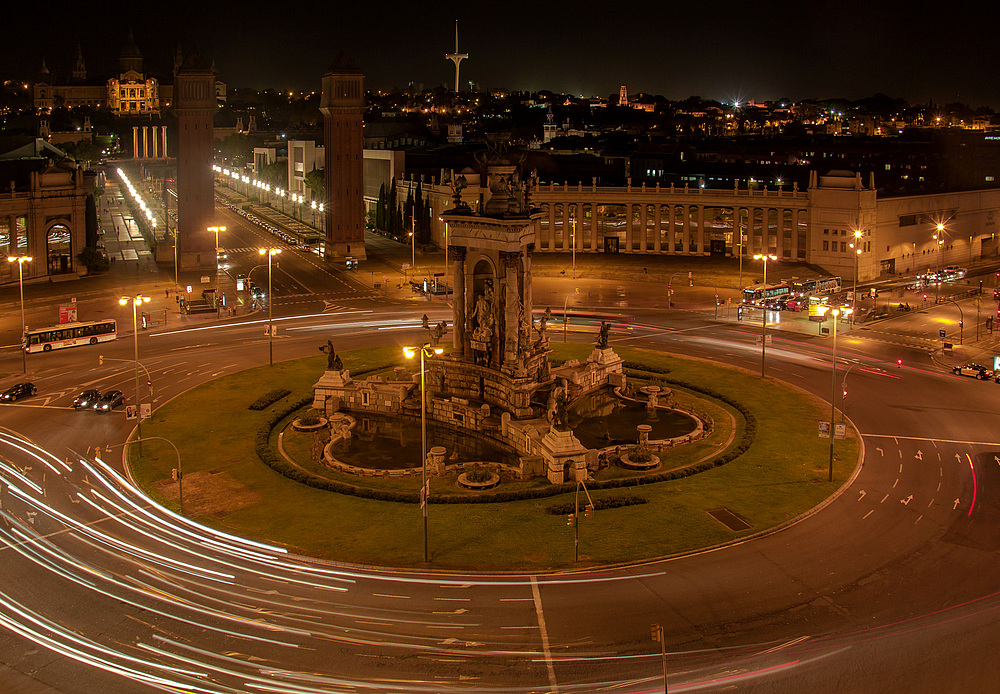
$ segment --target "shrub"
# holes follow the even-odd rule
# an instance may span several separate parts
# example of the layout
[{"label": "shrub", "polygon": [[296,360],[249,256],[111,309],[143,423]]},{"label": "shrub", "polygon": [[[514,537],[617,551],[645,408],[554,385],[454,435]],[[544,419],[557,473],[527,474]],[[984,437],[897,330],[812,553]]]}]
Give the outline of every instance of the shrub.
[{"label": "shrub", "polygon": [[[648,499],[644,497],[636,495],[621,495],[619,496],[611,496],[600,498],[594,500],[594,509],[598,510],[623,507],[648,503]],[[563,515],[576,512],[576,503],[573,501],[550,506],[545,509],[547,513],[553,515]]]},{"label": "shrub", "polygon": [[472,483],[483,483],[487,482],[491,479],[493,474],[490,469],[486,466],[476,463],[466,468],[465,472],[466,480]]},{"label": "shrub", "polygon": [[321,421],[319,416],[315,415],[308,415],[303,417],[299,418],[298,422],[300,426],[314,426],[320,424]]},{"label": "shrub", "polygon": [[252,403],[248,407],[248,409],[259,411],[266,409],[267,407],[290,394],[291,391],[286,389],[274,389],[265,393],[259,397]]}]

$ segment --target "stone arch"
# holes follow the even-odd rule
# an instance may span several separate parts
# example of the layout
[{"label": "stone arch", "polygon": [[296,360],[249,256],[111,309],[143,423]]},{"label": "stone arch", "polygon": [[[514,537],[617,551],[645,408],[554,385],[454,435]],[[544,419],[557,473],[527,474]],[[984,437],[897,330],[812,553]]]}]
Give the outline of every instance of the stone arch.
[{"label": "stone arch", "polygon": [[70,227],[63,223],[57,221],[49,226],[46,233],[46,252],[48,271],[50,275],[66,274],[73,271],[72,248],[72,233]]}]

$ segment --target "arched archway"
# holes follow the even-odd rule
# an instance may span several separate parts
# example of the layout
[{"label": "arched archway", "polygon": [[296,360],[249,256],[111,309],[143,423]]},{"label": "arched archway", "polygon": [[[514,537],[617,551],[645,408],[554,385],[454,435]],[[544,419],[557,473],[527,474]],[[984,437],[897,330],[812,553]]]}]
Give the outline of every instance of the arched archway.
[{"label": "arched archway", "polygon": [[70,273],[73,269],[72,256],[71,230],[65,224],[57,223],[50,227],[46,236],[46,251],[49,274],[54,275]]}]

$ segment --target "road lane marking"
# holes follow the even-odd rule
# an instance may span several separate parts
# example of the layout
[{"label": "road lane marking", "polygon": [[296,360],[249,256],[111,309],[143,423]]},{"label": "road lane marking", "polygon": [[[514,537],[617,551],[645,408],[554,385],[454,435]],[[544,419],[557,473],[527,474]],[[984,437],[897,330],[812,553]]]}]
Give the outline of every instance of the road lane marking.
[{"label": "road lane marking", "polygon": [[531,583],[533,599],[543,648],[544,658],[546,665],[550,684],[553,694],[559,691],[555,675],[541,601],[537,580],[535,576],[531,576]]},{"label": "road lane marking", "polygon": [[863,519],[867,519],[874,511],[875,510],[871,510],[863,516]]}]

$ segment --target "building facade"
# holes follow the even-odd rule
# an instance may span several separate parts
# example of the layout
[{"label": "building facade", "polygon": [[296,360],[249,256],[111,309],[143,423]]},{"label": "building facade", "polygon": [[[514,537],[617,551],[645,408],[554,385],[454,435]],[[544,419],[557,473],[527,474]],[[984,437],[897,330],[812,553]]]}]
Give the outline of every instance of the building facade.
[{"label": "building facade", "polygon": [[[817,265],[829,274],[869,280],[884,274],[920,272],[949,265],[963,265],[999,254],[996,223],[1000,218],[1000,189],[980,190],[879,199],[871,181],[864,182],[859,174],[833,170],[823,175],[811,174],[808,189],[712,189],[692,187],[565,185],[552,184],[536,185],[531,189],[531,204],[542,213],[535,221],[535,252],[620,253],[660,256],[706,257],[711,256],[752,258],[756,254],[774,255],[784,263]],[[432,239],[440,248],[445,242],[446,228],[439,215],[452,205],[454,172],[445,171],[434,179],[397,178],[398,200],[404,200],[419,183],[431,209]],[[481,209],[491,197],[488,189],[480,185],[478,174],[468,172],[463,175],[462,199],[474,209]],[[938,222],[944,224],[945,241],[937,257],[934,236]]]},{"label": "building facade", "polygon": [[0,157],[0,261],[0,282],[18,281],[18,264],[6,262],[6,258],[12,256],[31,256],[33,261],[22,266],[24,280],[71,278],[78,277],[78,255],[86,244],[86,199],[93,191],[93,180],[63,154],[42,140],[36,140],[29,151],[12,152]]}]

